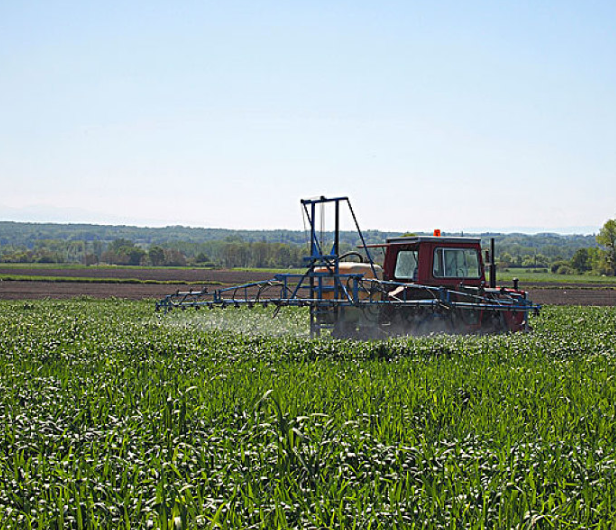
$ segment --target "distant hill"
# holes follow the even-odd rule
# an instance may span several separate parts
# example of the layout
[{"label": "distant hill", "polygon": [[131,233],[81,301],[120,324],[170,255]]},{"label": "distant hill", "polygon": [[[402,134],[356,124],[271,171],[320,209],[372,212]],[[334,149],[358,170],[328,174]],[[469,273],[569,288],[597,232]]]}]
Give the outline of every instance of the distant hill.
[{"label": "distant hill", "polygon": [[[0,245],[6,245],[33,248],[38,242],[46,240],[99,242],[106,244],[119,239],[127,239],[142,247],[179,242],[193,243],[197,244],[218,241],[252,243],[256,242],[283,243],[294,245],[306,245],[310,236],[307,232],[296,230],[239,230],[172,226],[155,228],[115,225],[40,223],[15,222],[0,221]],[[490,237],[495,237],[499,252],[508,252],[513,255],[526,254],[543,254],[549,257],[559,256],[568,259],[580,248],[597,247],[594,235],[562,235],[553,233],[529,234],[516,233],[508,234],[487,232],[480,234],[463,234],[467,236],[478,236],[487,242]],[[384,232],[376,230],[368,230],[363,233],[368,244],[383,243],[387,238],[402,235],[398,232]],[[360,243],[357,233],[350,231],[341,232],[341,243],[350,246],[355,246]],[[325,233],[325,240],[331,239],[331,233]]]},{"label": "distant hill", "polygon": [[[302,231],[284,230],[238,230],[211,228],[197,228],[181,226],[172,226],[155,228],[115,225],[37,223],[0,221],[0,245],[20,245],[30,248],[38,241],[45,240],[78,241],[99,241],[107,244],[118,239],[128,239],[139,245],[149,245],[176,242],[203,243],[213,241],[261,242],[296,244],[306,244],[310,234]],[[368,243],[382,243],[387,237],[399,236],[400,232],[383,232],[371,230],[363,232]],[[341,232],[341,240],[346,243],[353,244],[358,240],[357,232]],[[331,236],[331,232],[325,234]]]}]

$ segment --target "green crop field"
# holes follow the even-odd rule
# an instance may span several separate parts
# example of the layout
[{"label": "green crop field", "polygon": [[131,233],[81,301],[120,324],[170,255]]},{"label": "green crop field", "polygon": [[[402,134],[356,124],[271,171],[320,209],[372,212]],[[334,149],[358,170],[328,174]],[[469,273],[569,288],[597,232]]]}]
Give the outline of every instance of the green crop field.
[{"label": "green crop field", "polygon": [[533,322],[533,333],[484,337],[426,337],[362,343],[306,338],[306,313],[287,311],[272,320],[271,312],[240,310],[152,314],[153,304],[115,300],[99,301],[83,299],[70,301],[0,302],[0,528],[192,529],[197,528],[253,529],[536,528],[611,528],[616,517],[616,310],[612,308],[547,308]]},{"label": "green crop field", "polygon": [[532,283],[554,283],[566,285],[567,284],[595,284],[598,286],[605,286],[614,287],[616,284],[616,278],[613,276],[602,276],[590,274],[566,274],[566,275],[529,269],[509,269],[505,271],[498,271],[497,275],[499,284],[503,284],[511,282],[514,278],[518,278],[521,284]]}]

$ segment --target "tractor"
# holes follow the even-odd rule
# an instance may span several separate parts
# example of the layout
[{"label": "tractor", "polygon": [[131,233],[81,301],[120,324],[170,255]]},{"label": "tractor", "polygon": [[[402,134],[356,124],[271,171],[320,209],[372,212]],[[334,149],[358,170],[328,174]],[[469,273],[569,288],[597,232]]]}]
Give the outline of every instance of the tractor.
[{"label": "tractor", "polygon": [[[484,264],[481,242],[479,238],[442,236],[438,229],[430,236],[413,236],[389,238],[385,243],[367,245],[348,197],[320,198],[300,201],[310,228],[310,255],[305,258],[306,270],[303,274],[281,273],[268,280],[219,289],[209,293],[207,289],[174,293],[157,302],[156,309],[166,312],[178,308],[252,307],[256,305],[283,307],[310,307],[310,335],[317,336],[327,331],[335,338],[376,339],[402,335],[423,335],[435,333],[487,333],[529,331],[529,313],[539,313],[540,306],[533,304],[515,280],[512,287],[497,287],[493,238]],[[342,253],[340,249],[340,215],[343,205],[347,206],[351,214],[359,240],[358,250]],[[327,251],[324,242],[323,218],[326,207],[334,207],[334,227],[331,233],[331,250]],[[371,255],[377,247],[384,251],[382,265],[377,264]],[[490,269],[489,282],[486,278],[486,263]]]}]

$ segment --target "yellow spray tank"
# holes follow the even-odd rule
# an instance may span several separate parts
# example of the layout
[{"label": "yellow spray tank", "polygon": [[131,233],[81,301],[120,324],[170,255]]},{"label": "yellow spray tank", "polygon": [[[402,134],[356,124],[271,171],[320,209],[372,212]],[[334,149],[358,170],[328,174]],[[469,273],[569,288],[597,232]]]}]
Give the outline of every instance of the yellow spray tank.
[{"label": "yellow spray tank", "polygon": [[[372,279],[383,280],[382,268],[376,264],[372,265],[367,263],[345,262],[339,262],[339,275],[363,275],[363,279]],[[333,272],[332,270],[332,278],[325,276],[321,278],[322,285],[323,289],[322,294],[322,299],[327,300],[333,300],[335,296]],[[346,285],[343,284],[351,298],[353,295],[353,282],[350,278]],[[326,267],[322,266],[320,267],[315,267],[314,272],[318,274],[326,274],[331,270]],[[358,292],[360,300],[365,300],[370,297],[370,293],[364,290]],[[338,299],[346,297],[344,293],[338,293]]]}]

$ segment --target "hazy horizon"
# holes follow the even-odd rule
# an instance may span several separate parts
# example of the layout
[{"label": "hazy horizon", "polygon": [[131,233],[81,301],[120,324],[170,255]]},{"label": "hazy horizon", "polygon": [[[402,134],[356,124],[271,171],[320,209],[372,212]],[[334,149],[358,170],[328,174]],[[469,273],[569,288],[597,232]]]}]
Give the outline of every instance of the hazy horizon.
[{"label": "hazy horizon", "polygon": [[[192,228],[256,231],[263,230],[267,231],[280,230],[302,231],[304,229],[299,210],[295,226],[261,228],[257,226],[250,226],[235,228],[220,226],[192,225],[162,221],[118,217],[114,219],[103,216],[99,213],[75,208],[66,209],[58,208],[41,208],[33,207],[21,209],[15,209],[7,208],[0,204],[0,221],[40,224],[57,224],[76,225],[83,224],[105,226],[132,226],[140,228],[161,228],[177,226]],[[546,229],[542,227],[515,226],[509,227],[491,227],[486,225],[477,227],[444,228],[438,226],[443,232],[477,234],[490,232],[507,234],[518,233],[533,235],[545,233],[553,233],[563,235],[596,235],[601,227],[563,227],[555,229]],[[430,233],[434,228],[416,228],[383,229],[377,226],[366,227],[362,225],[360,212],[358,214],[360,227],[363,231],[374,230],[385,232],[398,232],[403,233],[409,231],[425,233]]]}]

